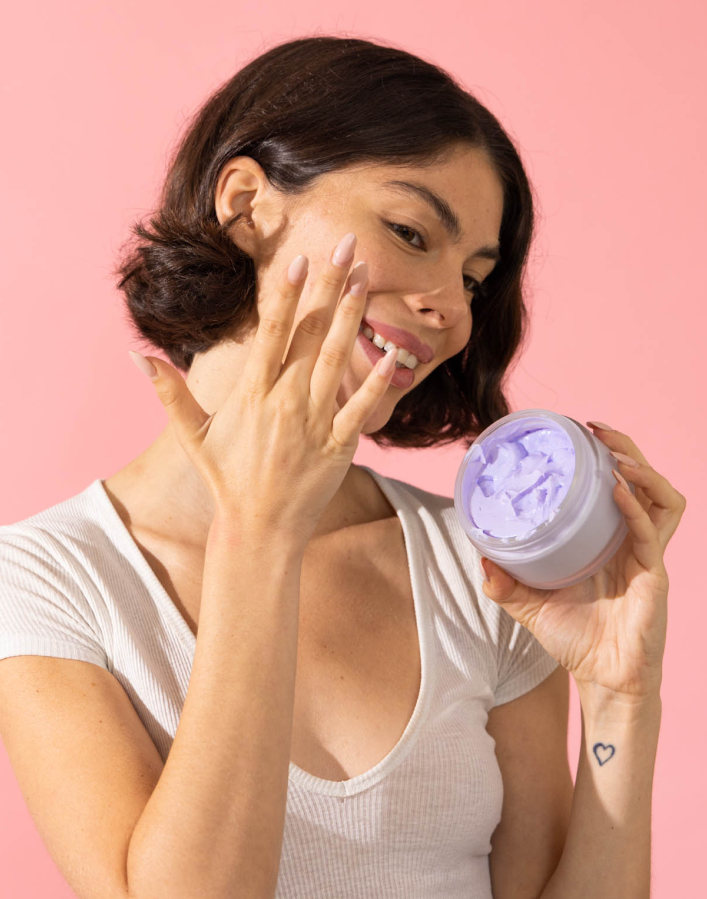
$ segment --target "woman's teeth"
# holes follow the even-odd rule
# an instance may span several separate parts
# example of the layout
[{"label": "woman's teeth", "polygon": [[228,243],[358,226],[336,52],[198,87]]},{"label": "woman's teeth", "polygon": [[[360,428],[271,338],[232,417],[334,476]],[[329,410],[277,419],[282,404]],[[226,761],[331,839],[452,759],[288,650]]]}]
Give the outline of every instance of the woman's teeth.
[{"label": "woman's teeth", "polygon": [[[368,326],[363,326],[361,330],[365,337],[380,349],[387,353],[397,346],[392,342],[387,340]],[[398,348],[398,356],[396,360],[396,368],[405,367],[413,370],[420,363],[415,355],[402,348]]]}]

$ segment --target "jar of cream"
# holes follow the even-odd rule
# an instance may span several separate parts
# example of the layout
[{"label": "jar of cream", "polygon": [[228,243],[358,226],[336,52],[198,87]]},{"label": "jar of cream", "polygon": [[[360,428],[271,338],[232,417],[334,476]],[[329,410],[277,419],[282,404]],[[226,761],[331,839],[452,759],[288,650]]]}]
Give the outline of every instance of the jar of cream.
[{"label": "jar of cream", "polygon": [[520,582],[537,589],[559,589],[585,580],[605,565],[618,550],[628,531],[624,518],[613,498],[614,478],[610,471],[619,466],[605,445],[593,433],[573,419],[544,409],[526,409],[507,415],[492,424],[478,436],[465,455],[455,480],[454,499],[456,513],[472,545]]}]

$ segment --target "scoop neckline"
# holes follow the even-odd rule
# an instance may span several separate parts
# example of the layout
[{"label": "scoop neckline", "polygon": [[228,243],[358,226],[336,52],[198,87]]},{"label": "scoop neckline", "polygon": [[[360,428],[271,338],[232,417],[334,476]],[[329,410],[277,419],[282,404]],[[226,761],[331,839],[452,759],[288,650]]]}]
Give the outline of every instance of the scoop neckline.
[{"label": "scoop neckline", "polygon": [[[414,516],[410,516],[398,489],[387,478],[365,465],[361,465],[373,478],[401,521],[413,597],[421,668],[421,682],[414,710],[399,740],[386,756],[367,771],[343,781],[331,781],[312,774],[289,761],[289,779],[311,792],[343,798],[359,793],[381,781],[400,765],[413,749],[429,712],[430,698],[433,693],[430,682],[434,669],[430,635],[429,608],[421,590],[423,581],[419,554],[414,551],[419,542],[415,540],[415,529],[420,526]],[[93,482],[94,493],[98,496],[121,546],[133,562],[152,596],[159,611],[172,627],[180,642],[189,654],[192,665],[196,647],[196,637],[151,568],[110,500],[101,478]]]}]

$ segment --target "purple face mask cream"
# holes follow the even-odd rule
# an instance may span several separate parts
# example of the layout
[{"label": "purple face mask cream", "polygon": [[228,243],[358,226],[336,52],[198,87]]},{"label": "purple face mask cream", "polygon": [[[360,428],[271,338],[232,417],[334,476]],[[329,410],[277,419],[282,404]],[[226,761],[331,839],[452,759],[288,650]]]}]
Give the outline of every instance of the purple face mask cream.
[{"label": "purple face mask cream", "polygon": [[526,409],[500,418],[480,434],[468,450],[456,476],[454,495],[455,512],[473,546],[520,582],[537,589],[557,589],[575,584],[593,575],[612,558],[629,532],[622,514],[613,498],[614,478],[610,471],[619,466],[606,447],[593,433],[573,419],[544,409]]}]

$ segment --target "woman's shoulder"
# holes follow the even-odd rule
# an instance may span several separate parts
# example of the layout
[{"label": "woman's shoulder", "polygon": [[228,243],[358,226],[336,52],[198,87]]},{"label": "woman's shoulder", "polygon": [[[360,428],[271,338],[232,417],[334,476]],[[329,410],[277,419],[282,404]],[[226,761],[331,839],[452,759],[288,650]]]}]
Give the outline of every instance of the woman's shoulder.
[{"label": "woman's shoulder", "polygon": [[110,617],[103,594],[96,584],[100,577],[97,559],[105,556],[106,534],[102,529],[92,490],[96,482],[78,494],[15,522],[0,526],[0,658],[16,655],[44,655],[90,661],[108,667],[104,636]]},{"label": "woman's shoulder", "polygon": [[34,597],[45,604],[49,601],[84,611],[92,607],[93,614],[104,613],[114,588],[123,583],[127,568],[130,564],[130,548],[125,546],[118,524],[111,518],[109,505],[100,480],[96,479],[79,492],[22,519],[0,526],[0,583],[5,592],[4,602],[8,602],[13,586],[24,604]]},{"label": "woman's shoulder", "polygon": [[454,502],[453,497],[431,491],[412,483],[390,475],[384,475],[367,466],[360,466],[367,470],[387,496],[392,492],[396,498],[400,498],[421,508],[427,508],[435,511],[453,508]]},{"label": "woman's shoulder", "polygon": [[401,508],[419,520],[428,535],[432,539],[450,541],[466,548],[473,554],[477,551],[468,540],[456,513],[453,497],[424,488],[418,485],[389,475],[385,476],[371,470],[371,474],[377,479],[380,487],[397,510]]},{"label": "woman's shoulder", "polygon": [[100,495],[101,481],[96,479],[78,493],[18,520],[0,525],[0,547],[34,547],[60,557],[79,547],[85,550],[99,547],[106,538],[106,523]]}]

